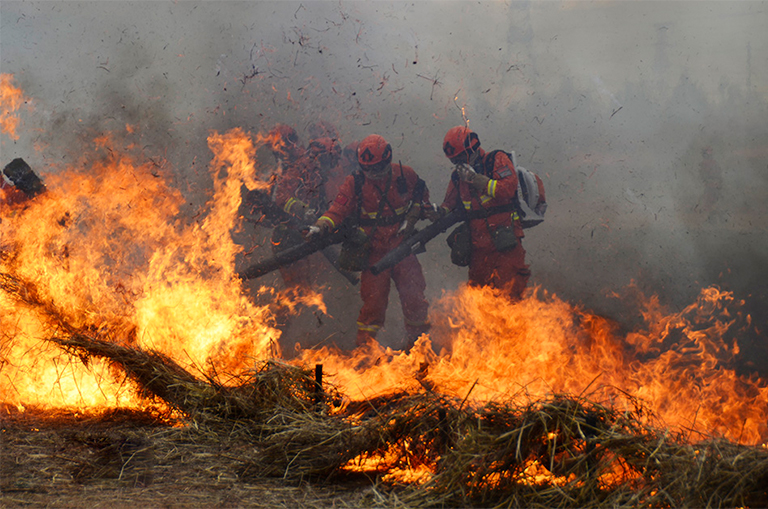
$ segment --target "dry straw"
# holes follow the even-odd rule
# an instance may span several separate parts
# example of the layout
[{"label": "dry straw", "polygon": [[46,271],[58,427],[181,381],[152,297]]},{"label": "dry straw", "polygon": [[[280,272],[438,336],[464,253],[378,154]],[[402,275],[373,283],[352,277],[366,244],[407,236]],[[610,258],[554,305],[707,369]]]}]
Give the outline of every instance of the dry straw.
[{"label": "dry straw", "polygon": [[0,273],[0,289],[59,323],[59,333],[48,339],[87,363],[90,357],[101,357],[121,368],[146,396],[161,400],[188,417],[200,434],[221,433],[238,429],[237,436],[253,446],[254,458],[239,461],[239,479],[273,475],[289,479],[327,479],[346,474],[351,466],[375,459],[377,479],[386,481],[394,471],[425,469],[432,474],[422,482],[404,485],[393,482],[379,484],[371,504],[399,504],[412,507],[768,507],[768,449],[712,439],[692,445],[683,435],[654,424],[640,402],[629,400],[629,412],[572,395],[559,395],[526,404],[497,403],[476,407],[431,391],[415,394],[397,394],[339,405],[343,398],[336,389],[324,383],[320,399],[313,371],[277,361],[267,362],[222,384],[215,373],[201,381],[161,353],[116,344],[88,330],[68,326],[54,307],[39,298],[30,284]]}]

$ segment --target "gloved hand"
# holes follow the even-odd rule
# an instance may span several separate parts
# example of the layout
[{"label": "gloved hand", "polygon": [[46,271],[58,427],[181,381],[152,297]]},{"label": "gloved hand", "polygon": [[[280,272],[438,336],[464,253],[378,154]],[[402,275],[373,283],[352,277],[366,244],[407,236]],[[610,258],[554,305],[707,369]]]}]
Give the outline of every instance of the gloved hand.
[{"label": "gloved hand", "polygon": [[424,213],[426,218],[432,222],[435,222],[445,216],[447,211],[435,203],[431,203],[431,206],[424,209]]},{"label": "gloved hand", "polygon": [[328,233],[331,229],[331,225],[328,221],[324,221],[318,220],[315,224],[311,226],[305,231],[304,236],[306,240],[310,240],[324,235]]},{"label": "gloved hand", "polygon": [[487,190],[488,183],[491,179],[484,175],[479,174],[475,174],[475,176],[471,182],[470,181],[470,186],[480,193],[485,193]]},{"label": "gloved hand", "polygon": [[421,206],[413,205],[406,215],[406,217],[398,231],[398,233],[406,237],[410,236],[414,232],[416,224],[420,218],[421,214]]},{"label": "gloved hand", "polygon": [[477,174],[473,168],[469,165],[465,163],[461,163],[456,166],[457,171],[460,179],[466,182],[472,182]]},{"label": "gloved hand", "polygon": [[308,227],[308,228],[304,236],[307,240],[317,236],[321,233],[321,228],[313,225],[313,226]]}]

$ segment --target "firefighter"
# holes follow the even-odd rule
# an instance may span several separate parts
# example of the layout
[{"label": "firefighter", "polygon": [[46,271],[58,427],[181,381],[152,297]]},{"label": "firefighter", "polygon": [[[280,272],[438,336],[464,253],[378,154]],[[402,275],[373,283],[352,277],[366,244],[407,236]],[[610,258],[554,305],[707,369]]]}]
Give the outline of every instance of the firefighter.
[{"label": "firefighter", "polygon": [[375,275],[363,268],[374,264],[412,232],[424,209],[430,205],[427,187],[411,167],[392,163],[392,146],[381,136],[373,134],[363,139],[357,148],[357,158],[360,170],[346,178],[338,194],[326,213],[320,217],[310,231],[310,235],[321,235],[339,227],[345,220],[352,221],[363,240],[356,243],[362,262],[358,269],[362,270],[360,291],[363,304],[358,316],[356,343],[359,347],[374,340],[385,320],[391,281],[393,281],[400,297],[406,332],[406,349],[410,348],[419,336],[429,330],[428,311],[429,305],[424,295],[426,284],[420,263],[414,255],[410,255],[392,268]]},{"label": "firefighter", "polygon": [[[286,212],[295,216],[308,224],[314,223],[319,215],[327,209],[339,188],[331,189],[329,178],[333,170],[337,167],[341,150],[337,142],[331,138],[323,137],[311,141],[307,149],[301,157],[286,166],[277,178],[274,193],[274,202]],[[306,289],[310,287],[314,275],[323,267],[316,254],[280,269],[284,280],[288,286]],[[273,232],[272,242],[275,252],[295,246],[303,241],[301,232],[280,224]]]},{"label": "firefighter", "polygon": [[318,213],[324,212],[338,191],[338,187],[334,189],[327,185],[332,172],[337,168],[341,151],[338,143],[331,138],[323,137],[311,141],[304,156],[284,169],[282,173],[278,178],[275,191],[275,202],[287,212],[312,222],[316,221]]},{"label": "firefighter", "polygon": [[[443,143],[443,151],[455,167],[441,208],[443,212],[463,206],[469,214],[467,245],[458,247],[454,245],[451,249],[466,250],[469,254],[468,284],[478,286],[489,286],[503,291],[513,300],[519,300],[525,290],[530,274],[529,266],[525,262],[525,251],[522,244],[523,230],[515,205],[518,182],[517,173],[510,158],[502,150],[488,154],[482,149],[478,135],[465,126],[455,126],[446,133]],[[486,156],[492,154],[492,161]]]},{"label": "firefighter", "polygon": [[[314,143],[320,142],[327,147],[326,153],[332,156],[336,163],[330,168],[323,169],[326,179],[325,190],[331,200],[335,197],[346,176],[353,173],[358,167],[355,153],[354,158],[354,167],[348,163],[347,153],[349,146],[342,150],[340,144],[338,131],[334,125],[324,120],[320,120],[309,125],[307,131],[310,138],[310,149]],[[328,146],[328,140],[333,141],[333,146]]]}]

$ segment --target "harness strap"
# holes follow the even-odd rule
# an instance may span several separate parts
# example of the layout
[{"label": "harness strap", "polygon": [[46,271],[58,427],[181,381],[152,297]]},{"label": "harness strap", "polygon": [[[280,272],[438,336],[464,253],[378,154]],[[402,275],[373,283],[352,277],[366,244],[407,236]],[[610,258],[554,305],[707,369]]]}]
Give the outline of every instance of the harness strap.
[{"label": "harness strap", "polygon": [[388,226],[401,223],[405,219],[406,214],[399,214],[397,215],[389,216],[372,218],[368,217],[361,217],[358,221],[359,226]]},{"label": "harness strap", "polygon": [[468,219],[480,219],[487,218],[494,215],[502,213],[512,212],[516,210],[516,207],[514,203],[506,203],[508,204],[500,205],[488,208],[484,208],[477,210],[472,210],[467,212]]},{"label": "harness strap", "polygon": [[[495,162],[495,157],[499,152],[503,153],[512,160],[511,153],[501,150],[495,150],[486,154],[483,164],[486,176],[493,178],[493,173]],[[520,198],[516,192],[513,198],[514,209],[522,218],[526,215],[520,204]],[[524,199],[527,199],[527,187],[524,181],[521,183],[521,179],[518,173],[518,183],[521,184],[521,188],[524,194]],[[515,172],[517,172],[517,168],[513,168]],[[514,161],[512,166],[514,167]]]},{"label": "harness strap", "polygon": [[[390,204],[387,197],[391,184],[391,173],[387,181],[386,189],[383,191],[373,184],[379,191],[381,197],[379,210],[375,217],[364,217],[362,211],[362,188],[365,178],[361,171],[358,171],[353,174],[355,187],[355,194],[357,201],[357,224],[360,226],[389,226],[402,223],[406,216],[408,210],[398,214],[396,209]],[[423,196],[426,186],[426,182],[419,178],[413,190],[412,196],[413,204],[420,204],[423,200]],[[387,204],[394,215],[382,217],[385,205]],[[402,174],[402,165],[400,164],[400,178],[404,178]]]}]

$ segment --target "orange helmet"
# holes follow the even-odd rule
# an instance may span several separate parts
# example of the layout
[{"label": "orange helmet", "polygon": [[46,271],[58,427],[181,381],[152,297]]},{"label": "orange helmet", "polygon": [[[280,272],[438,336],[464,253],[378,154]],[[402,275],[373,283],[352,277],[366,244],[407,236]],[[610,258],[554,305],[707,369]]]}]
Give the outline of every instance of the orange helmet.
[{"label": "orange helmet", "polygon": [[382,136],[374,134],[368,136],[361,141],[358,146],[357,151],[358,162],[362,170],[367,175],[376,179],[380,178],[386,174],[392,159],[392,151],[391,146]]},{"label": "orange helmet", "polygon": [[443,145],[443,151],[449,159],[453,159],[463,155],[466,153],[470,154],[476,151],[480,146],[479,137],[467,127],[463,126],[457,126],[450,129],[445,135]]},{"label": "orange helmet", "polygon": [[358,161],[363,169],[381,164],[385,165],[392,161],[392,151],[391,146],[382,136],[374,134],[366,137],[360,142],[357,149]]}]

